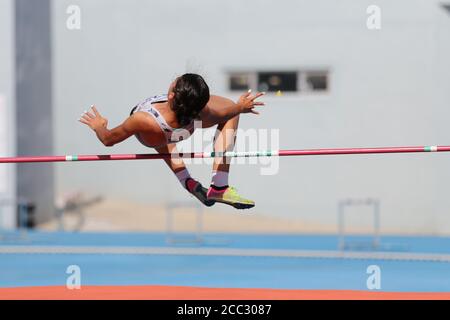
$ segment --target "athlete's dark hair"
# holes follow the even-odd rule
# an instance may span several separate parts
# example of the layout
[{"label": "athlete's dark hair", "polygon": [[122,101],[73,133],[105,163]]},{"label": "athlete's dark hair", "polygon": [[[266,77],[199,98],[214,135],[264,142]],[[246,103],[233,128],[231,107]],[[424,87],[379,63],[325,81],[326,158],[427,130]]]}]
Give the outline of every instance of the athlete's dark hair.
[{"label": "athlete's dark hair", "polygon": [[175,112],[178,123],[182,126],[188,125],[192,120],[197,118],[201,111],[206,105],[210,97],[209,88],[204,79],[199,74],[186,73],[178,78],[174,87],[173,91],[175,95],[172,105],[172,110]]}]

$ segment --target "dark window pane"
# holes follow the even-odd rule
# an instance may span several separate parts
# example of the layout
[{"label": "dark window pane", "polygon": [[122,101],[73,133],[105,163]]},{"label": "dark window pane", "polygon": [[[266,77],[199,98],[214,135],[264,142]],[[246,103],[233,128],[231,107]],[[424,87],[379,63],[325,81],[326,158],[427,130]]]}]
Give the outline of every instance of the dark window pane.
[{"label": "dark window pane", "polygon": [[280,91],[297,91],[297,72],[259,72],[258,75],[258,90],[261,91],[273,92]]},{"label": "dark window pane", "polygon": [[229,78],[229,86],[230,90],[235,91],[241,91],[250,89],[249,82],[249,75],[247,74],[231,74]]},{"label": "dark window pane", "polygon": [[327,74],[308,74],[306,78],[307,84],[308,86],[308,90],[313,91],[323,91],[328,89],[328,78]]}]

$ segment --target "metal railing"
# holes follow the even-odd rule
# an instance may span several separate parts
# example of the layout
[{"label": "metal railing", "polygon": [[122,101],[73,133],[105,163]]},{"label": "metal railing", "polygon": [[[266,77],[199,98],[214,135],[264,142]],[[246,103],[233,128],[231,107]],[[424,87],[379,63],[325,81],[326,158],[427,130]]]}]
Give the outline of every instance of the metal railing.
[{"label": "metal railing", "polygon": [[22,198],[12,199],[8,198],[0,199],[0,221],[4,221],[4,209],[9,207],[16,211],[16,215],[14,216],[14,220],[15,227],[20,231],[17,233],[9,233],[7,229],[3,228],[0,223],[0,241],[13,240],[22,240],[27,238],[27,230],[32,222],[30,219],[32,219],[32,212],[34,209],[34,204],[26,199]]},{"label": "metal railing", "polygon": [[[203,207],[199,204],[191,202],[173,202],[166,205],[166,242],[169,244],[190,243],[194,243],[199,244],[203,243]],[[186,233],[186,232],[181,233],[176,231],[174,226],[176,213],[181,214],[186,214],[186,212],[179,212],[184,209],[193,209],[195,214],[195,229],[191,232]]]},{"label": "metal railing", "polygon": [[[351,198],[339,201],[338,206],[338,249],[342,251],[344,250],[353,249],[369,249],[376,250],[380,248],[381,239],[380,238],[380,200],[372,198],[360,199],[349,199]],[[372,234],[372,240],[367,246],[367,244],[362,248],[361,245],[357,246],[354,245],[350,242],[346,241],[346,210],[350,207],[354,207],[356,206],[364,206],[372,208],[372,225],[373,229]]]}]

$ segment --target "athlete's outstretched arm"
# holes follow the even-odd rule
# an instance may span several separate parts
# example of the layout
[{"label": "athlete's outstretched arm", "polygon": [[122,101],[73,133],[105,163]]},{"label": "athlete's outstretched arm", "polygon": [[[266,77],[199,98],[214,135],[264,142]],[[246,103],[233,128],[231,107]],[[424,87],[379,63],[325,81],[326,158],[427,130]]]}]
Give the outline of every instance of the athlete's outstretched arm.
[{"label": "athlete's outstretched arm", "polygon": [[225,122],[237,116],[242,113],[247,113],[260,114],[255,109],[256,106],[263,106],[265,102],[255,101],[266,93],[260,92],[252,96],[250,89],[248,92],[242,95],[236,103],[229,99],[219,96],[212,95],[207,105],[201,113],[201,119],[203,122],[203,127],[208,127]]},{"label": "athlete's outstretched arm", "polygon": [[135,134],[141,130],[142,122],[139,115],[135,114],[126,119],[122,124],[111,130],[107,129],[108,121],[106,118],[102,117],[98,111],[95,106],[92,106],[92,112],[85,112],[79,120],[81,122],[89,126],[93,130],[94,130],[98,138],[105,146],[110,147],[114,145],[123,141],[129,137]]}]

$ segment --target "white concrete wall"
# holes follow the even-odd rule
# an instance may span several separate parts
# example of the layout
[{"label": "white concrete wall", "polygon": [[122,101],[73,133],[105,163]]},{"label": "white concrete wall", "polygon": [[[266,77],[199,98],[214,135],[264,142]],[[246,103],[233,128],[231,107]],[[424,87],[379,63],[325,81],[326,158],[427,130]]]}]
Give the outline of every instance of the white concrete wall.
[{"label": "white concrete wall", "polygon": [[[103,153],[137,153],[150,151],[132,139],[111,149],[102,147],[92,133],[76,121],[83,110],[94,102],[114,127],[125,118],[134,104],[143,98],[166,91],[169,83],[175,76],[186,71],[199,72],[205,76],[213,93],[236,97],[227,91],[225,70],[232,68],[262,69],[329,67],[331,71],[331,89],[329,95],[301,97],[267,97],[261,116],[243,115],[241,127],[280,129],[281,149],[372,146],[450,144],[447,120],[450,116],[449,102],[449,56],[441,53],[441,47],[448,51],[448,26],[450,18],[434,1],[376,1],[382,10],[382,28],[378,32],[366,29],[366,8],[374,1],[277,1],[273,0],[227,1],[193,0],[186,1],[98,0],[78,0],[82,15],[81,30],[67,30],[65,9],[75,1],[59,0],[53,2],[55,122],[55,144],[57,154]],[[349,197],[378,197],[382,203],[382,229],[386,231],[394,229],[410,232],[450,233],[450,216],[448,191],[450,171],[446,154],[420,155],[343,156],[280,159],[280,172],[273,176],[260,176],[260,167],[255,165],[235,166],[232,170],[231,183],[257,202],[257,212],[278,216],[298,217],[313,222],[332,224],[336,222],[336,204],[339,199]],[[57,183],[59,192],[77,189],[148,202],[164,202],[187,197],[161,161],[138,162],[63,164],[58,165]],[[193,165],[190,170],[204,182],[208,182],[210,167],[203,165]]]},{"label": "white concrete wall", "polygon": [[[14,98],[13,85],[14,81],[13,72],[14,61],[13,20],[13,1],[9,0],[0,0],[0,44],[1,48],[0,53],[0,157],[8,156],[15,154],[15,135]],[[15,227],[15,216],[16,212],[13,205],[16,193],[15,186],[15,166],[11,164],[2,164],[0,167],[0,229],[5,228],[11,228]]]}]

